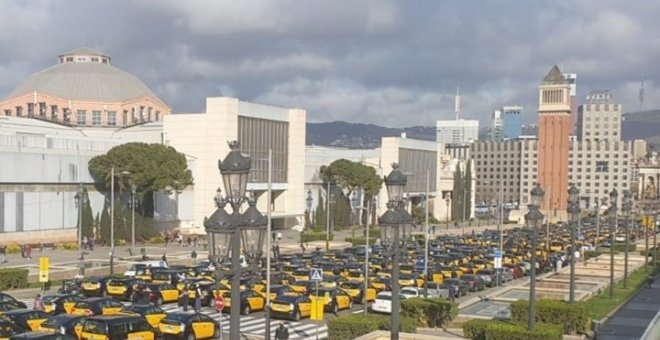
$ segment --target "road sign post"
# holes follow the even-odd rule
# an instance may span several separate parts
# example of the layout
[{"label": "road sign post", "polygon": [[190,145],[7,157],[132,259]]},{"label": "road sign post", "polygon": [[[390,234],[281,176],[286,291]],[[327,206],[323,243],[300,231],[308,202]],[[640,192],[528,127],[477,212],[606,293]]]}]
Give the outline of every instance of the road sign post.
[{"label": "road sign post", "polygon": [[494,266],[496,274],[496,285],[499,286],[501,285],[501,277],[500,270],[502,267],[502,251],[498,249],[495,250],[494,259]]},{"label": "road sign post", "polygon": [[222,295],[218,295],[215,299],[215,303],[214,305],[217,312],[222,312],[222,311],[224,307],[225,303],[224,299]]},{"label": "road sign post", "polygon": [[319,334],[319,324],[323,319],[323,303],[319,301],[318,290],[319,282],[323,280],[323,271],[319,268],[311,268],[309,275],[309,280],[315,282],[315,297],[312,301],[312,311],[310,319],[317,321],[316,326],[316,339],[318,340]]},{"label": "road sign post", "polygon": [[49,280],[49,257],[43,256],[41,256],[39,260],[39,282],[43,283],[42,288],[45,293],[46,285],[46,284]]}]

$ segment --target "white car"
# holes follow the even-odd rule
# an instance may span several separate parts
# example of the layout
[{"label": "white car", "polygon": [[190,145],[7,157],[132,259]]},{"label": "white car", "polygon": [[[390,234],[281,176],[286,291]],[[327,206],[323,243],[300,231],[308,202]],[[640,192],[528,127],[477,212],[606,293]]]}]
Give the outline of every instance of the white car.
[{"label": "white car", "polygon": [[[385,292],[381,292],[377,295],[375,300],[371,306],[371,311],[379,313],[391,314],[392,310],[392,302],[391,300],[392,296],[391,292],[387,291]],[[405,296],[401,295],[399,299],[405,299]]]},{"label": "white car", "polygon": [[135,277],[137,268],[139,267],[156,268],[167,268],[166,264],[165,264],[161,261],[146,261],[142,262],[139,262],[132,265],[129,269],[125,271],[123,275],[126,277],[130,278]]},{"label": "white car", "polygon": [[419,291],[418,289],[411,287],[405,287],[400,289],[400,294],[406,298],[413,298],[418,297],[420,296]]}]

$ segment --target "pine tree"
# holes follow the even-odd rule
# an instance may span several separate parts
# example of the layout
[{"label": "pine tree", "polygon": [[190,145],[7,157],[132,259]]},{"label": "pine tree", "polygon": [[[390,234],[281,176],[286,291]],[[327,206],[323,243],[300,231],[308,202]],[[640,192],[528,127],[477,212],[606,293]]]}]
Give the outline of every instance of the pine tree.
[{"label": "pine tree", "polygon": [[86,203],[83,208],[82,215],[82,237],[86,236],[89,238],[94,238],[94,226],[95,224],[94,217],[90,202],[88,198],[88,194],[86,190],[84,192],[84,197],[86,197]]},{"label": "pine tree", "polygon": [[467,160],[464,178],[464,184],[466,196],[465,199],[465,220],[468,221],[471,216],[471,209],[472,203],[471,199],[472,185],[472,175],[471,170],[472,164],[471,160]]},{"label": "pine tree", "polygon": [[457,222],[462,220],[462,215],[463,183],[463,178],[460,166],[460,163],[456,163],[456,168],[454,174],[454,179],[451,206],[452,211],[451,216],[453,221]]},{"label": "pine tree", "polygon": [[103,244],[108,245],[110,244],[110,216],[108,211],[109,209],[109,205],[107,201],[105,201],[100,217],[99,228],[100,239]]},{"label": "pine tree", "polygon": [[318,204],[316,209],[315,220],[316,218],[315,224],[315,228],[319,228],[327,226],[326,225],[326,207],[323,196],[321,190],[319,190],[318,195],[319,199],[318,200]]}]

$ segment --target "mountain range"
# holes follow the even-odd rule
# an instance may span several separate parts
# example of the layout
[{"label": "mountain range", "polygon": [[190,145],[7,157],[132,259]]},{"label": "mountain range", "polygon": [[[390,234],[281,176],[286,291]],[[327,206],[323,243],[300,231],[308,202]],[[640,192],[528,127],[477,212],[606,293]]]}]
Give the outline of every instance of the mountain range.
[{"label": "mountain range", "polygon": [[[381,137],[388,137],[401,136],[404,132],[408,138],[434,141],[436,137],[436,126],[415,126],[403,128],[394,128],[384,127],[372,124],[352,123],[340,121],[320,123],[307,123],[306,127],[307,145],[317,145],[353,148],[375,148],[380,147]],[[622,136],[624,140],[645,139],[651,146],[660,147],[660,110],[651,110],[646,111],[626,113],[623,115],[622,130]],[[537,125],[523,126],[523,135],[537,135]],[[480,138],[486,138],[489,128],[480,128]]]}]

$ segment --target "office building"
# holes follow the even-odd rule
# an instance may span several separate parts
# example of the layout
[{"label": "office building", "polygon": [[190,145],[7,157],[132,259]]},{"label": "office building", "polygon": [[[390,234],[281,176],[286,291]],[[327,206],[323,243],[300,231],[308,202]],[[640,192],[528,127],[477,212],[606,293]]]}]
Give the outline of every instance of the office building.
[{"label": "office building", "polygon": [[586,97],[586,102],[578,107],[578,119],[577,134],[579,139],[583,141],[619,141],[621,138],[621,126],[622,108],[621,104],[613,103],[611,91],[591,91]]},{"label": "office building", "polygon": [[569,132],[570,136],[575,134],[575,130],[577,110],[577,73],[564,73],[563,76],[567,81],[569,85],[569,97],[571,112],[571,126]]},{"label": "office building", "polygon": [[503,112],[500,110],[494,110],[491,121],[491,129],[489,139],[492,141],[499,141],[503,140],[504,136],[504,125]]},{"label": "office building", "polygon": [[437,120],[437,137],[436,142],[444,144],[452,144],[465,145],[478,140],[479,130],[479,120],[470,120],[458,119],[456,120]]},{"label": "office building", "polygon": [[503,135],[504,139],[515,139],[519,137],[522,133],[522,106],[504,106],[501,110],[503,117]]}]

